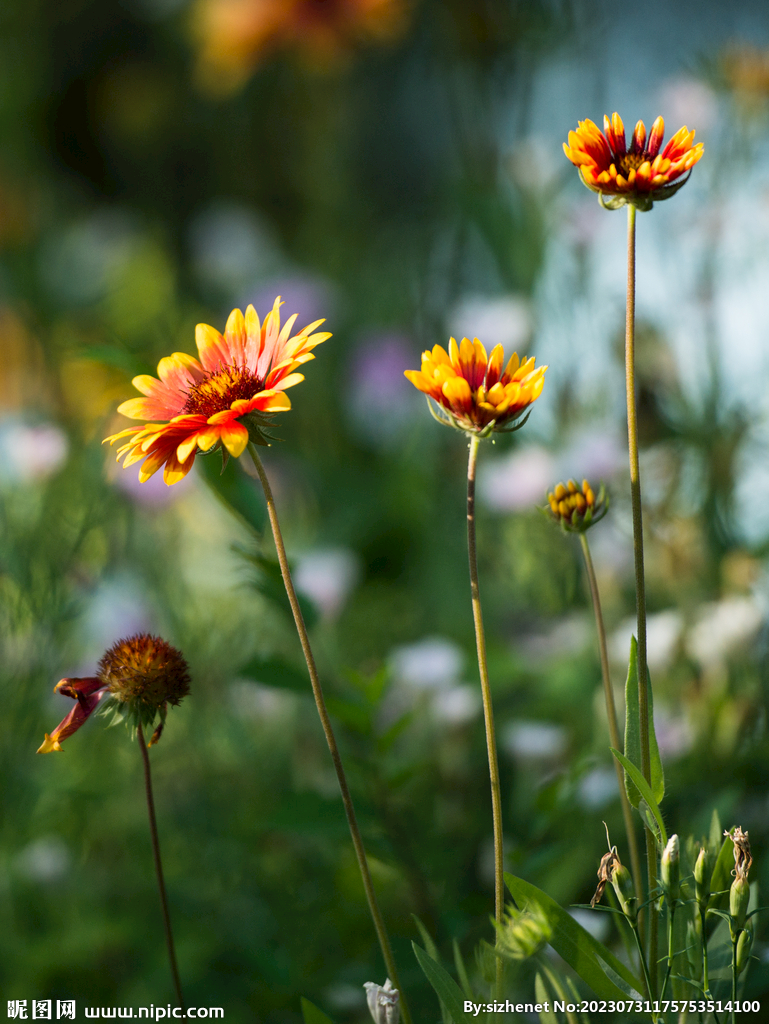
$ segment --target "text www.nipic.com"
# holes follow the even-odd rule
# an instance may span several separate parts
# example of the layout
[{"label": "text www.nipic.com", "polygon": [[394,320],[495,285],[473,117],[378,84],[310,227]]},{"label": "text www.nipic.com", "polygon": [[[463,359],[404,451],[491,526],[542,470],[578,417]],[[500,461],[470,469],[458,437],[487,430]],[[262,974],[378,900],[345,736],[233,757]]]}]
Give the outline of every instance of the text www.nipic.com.
[{"label": "text www.nipic.com", "polygon": [[[139,1007],[137,1013],[133,1008],[85,1007],[84,1014],[86,1018],[143,1018],[159,1020],[176,1018],[180,1019],[184,1017],[184,1012],[178,1007],[156,1007],[152,1005],[148,1007]],[[224,1018],[224,1008],[213,1007],[191,1007],[186,1010],[187,1019]]]}]

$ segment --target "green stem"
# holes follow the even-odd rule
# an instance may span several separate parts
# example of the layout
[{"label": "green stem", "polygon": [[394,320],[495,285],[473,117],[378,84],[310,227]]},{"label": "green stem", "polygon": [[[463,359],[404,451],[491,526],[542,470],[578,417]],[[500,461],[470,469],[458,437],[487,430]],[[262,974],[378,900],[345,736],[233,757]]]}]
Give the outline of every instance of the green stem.
[{"label": "green stem", "polygon": [[[636,207],[628,203],[626,338],[625,351],[628,434],[637,614],[638,671],[638,690],[641,750],[641,770],[646,781],[651,785],[649,708],[648,691],[646,617],[642,508],[639,460],[637,410],[635,388],[635,289]],[[650,999],[656,991],[657,931],[657,907],[653,902],[649,905],[648,924],[649,957],[654,985]],[[648,890],[650,895],[655,891],[657,883],[656,870],[657,851],[654,836],[646,825],[646,843]]]},{"label": "green stem", "polygon": [[709,967],[707,943],[706,922],[706,912],[700,907],[701,934],[702,940],[703,962],[703,994],[706,1000],[712,999],[709,983]]},{"label": "green stem", "polygon": [[304,620],[294,588],[271,487],[263,465],[255,446],[249,441],[248,448],[263,489],[282,576],[307,666],[317,709],[336,773],[346,816],[361,875],[366,896],[388,975],[393,985],[400,993],[400,1012],[405,1024],[411,1024],[411,1019],[403,991],[400,984],[389,938],[376,896],[361,835],[343,765],[329,716]]},{"label": "green stem", "polygon": [[[631,921],[631,926],[637,947],[643,976],[649,999],[653,1004],[655,997],[652,990],[649,969],[643,947],[637,923]],[[652,1010],[652,1018],[656,1021],[656,1017]]]},{"label": "green stem", "polygon": [[[616,750],[622,750],[610,673],[605,629],[597,580],[586,533],[581,533],[580,538],[590,589],[598,636],[602,676],[609,731],[612,745]],[[630,804],[624,784],[624,772],[616,759],[612,758],[616,771],[627,840],[630,854],[631,868],[638,907],[642,905],[644,901],[641,863]]]},{"label": "green stem", "polygon": [[[502,808],[493,708],[488,673],[485,634],[484,630],[478,578],[475,515],[475,483],[479,438],[475,434],[470,438],[467,481],[467,533],[472,605],[483,706],[491,791],[494,841],[495,919],[498,924],[502,922],[504,899]],[[497,994],[501,994],[502,974],[502,957],[496,957]]]},{"label": "green stem", "polygon": [[141,722],[137,720],[137,738],[143,761],[145,789],[154,862],[159,892],[166,942],[174,988],[179,1006],[186,1020],[186,1013],[178,969],[162,866],[152,786],[149,756],[143,733]]},{"label": "green stem", "polygon": [[674,916],[676,904],[673,902],[668,904],[667,927],[668,952],[667,959],[667,967],[659,1001],[664,1001],[672,970],[674,955]]},{"label": "green stem", "polygon": [[736,1013],[735,1006],[737,999],[737,981],[738,977],[737,964],[737,942],[739,937],[739,933],[732,938],[732,960],[731,983],[731,997],[732,1007],[731,1014],[732,1024],[736,1024]]}]

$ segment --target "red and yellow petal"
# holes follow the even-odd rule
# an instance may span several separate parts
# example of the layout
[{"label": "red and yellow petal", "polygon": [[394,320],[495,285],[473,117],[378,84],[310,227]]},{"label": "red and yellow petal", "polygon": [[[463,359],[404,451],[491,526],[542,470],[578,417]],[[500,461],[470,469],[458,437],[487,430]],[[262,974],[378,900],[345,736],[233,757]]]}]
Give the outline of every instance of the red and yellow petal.
[{"label": "red and yellow petal", "polygon": [[96,708],[101,700],[108,692],[107,687],[98,678],[87,678],[85,679],[63,679],[56,685],[55,690],[76,700],[75,705],[51,734],[47,734],[37,753],[45,753],[62,750],[61,743],[79,729]]}]

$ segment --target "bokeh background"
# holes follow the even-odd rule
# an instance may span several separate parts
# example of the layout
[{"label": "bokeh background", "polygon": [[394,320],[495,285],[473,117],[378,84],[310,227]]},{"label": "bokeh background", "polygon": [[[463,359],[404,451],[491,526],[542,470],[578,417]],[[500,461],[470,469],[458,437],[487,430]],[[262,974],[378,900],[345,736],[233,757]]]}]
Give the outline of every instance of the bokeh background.
[{"label": "bokeh background", "polygon": [[[186,653],[194,692],[173,715],[153,758],[162,845],[183,982],[189,1004],[224,1007],[228,1021],[298,1022],[303,994],[341,1023],[366,1020],[362,983],[384,979],[329,760],[276,570],[259,487],[241,465],[200,458],[188,480],[172,488],[119,468],[101,438],[128,425],[115,411],[136,373],[153,373],[161,355],[193,349],[196,322],[222,327],[231,308],[253,302],[263,314],[279,293],[301,323],[325,315],[330,331],[265,456],[396,952],[418,1021],[438,1019],[437,1005],[410,951],[417,913],[449,959],[454,938],[468,958],[490,930],[493,872],[487,773],[467,582],[463,437],[437,425],[403,375],[424,348],[467,332],[550,364],[545,391],[524,431],[482,449],[479,489],[480,561],[501,752],[508,866],[568,905],[590,899],[608,825],[624,857],[621,818],[607,745],[596,644],[577,544],[538,514],[545,490],[566,475],[606,481],[612,512],[592,534],[619,693],[623,682],[634,607],[623,412],[624,216],[600,210],[560,151],[576,120],[610,113],[695,127],[707,153],[682,193],[639,218],[638,296],[642,463],[648,532],[649,648],[671,831],[706,836],[713,813],[750,831],[759,886],[769,883],[767,696],[769,506],[766,297],[769,292],[769,16],[763,3],[611,4],[578,0],[6,0],[0,15],[0,546],[1,685],[0,974],[4,998],[74,998],[82,1006],[163,1004],[172,998],[151,863],[139,755],[126,733],[93,720],[56,756],[36,757],[35,749],[68,708],[51,690],[61,676],[89,674],[107,645],[138,630],[158,631]],[[747,993],[769,999],[769,955],[759,933]]]}]

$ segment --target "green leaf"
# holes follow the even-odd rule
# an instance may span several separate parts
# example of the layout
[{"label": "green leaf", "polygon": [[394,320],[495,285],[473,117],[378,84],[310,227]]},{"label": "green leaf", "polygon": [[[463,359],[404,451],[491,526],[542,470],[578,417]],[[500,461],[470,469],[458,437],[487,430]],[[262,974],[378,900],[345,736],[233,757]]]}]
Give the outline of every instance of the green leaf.
[{"label": "green leaf", "polygon": [[708,902],[708,909],[716,908],[726,903],[729,894],[723,890],[729,890],[731,884],[731,871],[734,865],[733,851],[734,845],[731,837],[725,836],[723,840],[711,877],[710,888],[712,894]]},{"label": "green leaf", "polygon": [[455,967],[461,988],[466,999],[473,1000],[473,994],[466,968],[460,949],[458,942],[454,938],[453,943],[454,961]]},{"label": "green leaf", "polygon": [[430,957],[437,962],[440,962],[440,959],[437,947],[426,927],[416,914],[411,914],[416,924],[423,942],[426,950]]},{"label": "green leaf", "polygon": [[227,472],[222,473],[222,460],[218,453],[196,458],[196,467],[214,493],[224,505],[257,535],[261,535],[267,524],[266,505],[260,483],[246,475],[239,466],[231,466]]},{"label": "green leaf", "polygon": [[614,748],[610,748],[612,753],[625,770],[626,778],[630,778],[638,795],[637,807],[651,829],[654,833],[657,841],[663,849],[667,845],[668,839],[660,809],[646,781],[638,768],[626,757]]},{"label": "green leaf", "polygon": [[717,809],[714,809],[712,813],[708,845],[708,849],[711,854],[721,847],[723,840],[723,831]]},{"label": "green leaf", "polygon": [[418,961],[427,979],[437,994],[442,1008],[446,1010],[454,1024],[464,1024],[466,1017],[464,1011],[464,1000],[462,991],[446,970],[413,941],[412,946]]},{"label": "green leaf", "polygon": [[301,999],[301,1006],[304,1024],[334,1024],[334,1022],[324,1013],[307,999],[303,997]]},{"label": "green leaf", "polygon": [[550,897],[533,885],[506,872],[505,881],[516,903],[522,908],[531,903],[537,904],[546,917],[552,929],[550,944],[556,951],[574,970],[599,998],[610,1000],[626,999],[630,993],[634,998],[641,998],[642,984],[622,962],[579,924]]},{"label": "green leaf", "polygon": [[310,680],[306,670],[301,670],[279,659],[253,658],[239,670],[239,675],[271,687],[292,690],[311,697],[312,691]]},{"label": "green leaf", "polygon": [[549,1008],[540,1010],[539,1017],[541,1024],[558,1024],[558,1019],[554,1012],[548,1007],[553,1000],[539,972],[535,975],[535,999],[537,1004],[543,1004]]},{"label": "green leaf", "polygon": [[[635,637],[631,637],[629,664],[625,695],[626,700],[625,757],[641,770],[642,765],[641,752],[641,728],[638,686],[638,663],[637,642]],[[647,667],[647,679],[651,789],[655,803],[660,804],[664,798],[665,788],[664,775],[654,728],[652,687]],[[628,797],[632,805],[638,809],[640,798],[638,790],[626,773],[625,784]]]}]

